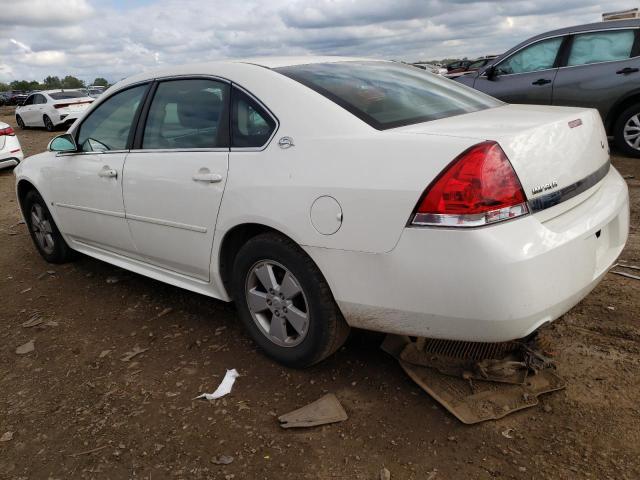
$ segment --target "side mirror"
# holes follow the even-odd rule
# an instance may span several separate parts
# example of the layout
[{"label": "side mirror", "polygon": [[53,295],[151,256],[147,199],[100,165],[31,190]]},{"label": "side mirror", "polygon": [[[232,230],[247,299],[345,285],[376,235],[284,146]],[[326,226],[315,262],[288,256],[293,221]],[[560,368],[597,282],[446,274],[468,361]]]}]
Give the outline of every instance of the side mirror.
[{"label": "side mirror", "polygon": [[73,137],[69,134],[63,134],[53,138],[47,147],[49,151],[58,152],[73,152],[77,151],[77,146],[75,141]]},{"label": "side mirror", "polygon": [[493,65],[488,67],[485,71],[486,76],[489,81],[494,81],[498,76],[498,72],[495,66],[494,67]]}]

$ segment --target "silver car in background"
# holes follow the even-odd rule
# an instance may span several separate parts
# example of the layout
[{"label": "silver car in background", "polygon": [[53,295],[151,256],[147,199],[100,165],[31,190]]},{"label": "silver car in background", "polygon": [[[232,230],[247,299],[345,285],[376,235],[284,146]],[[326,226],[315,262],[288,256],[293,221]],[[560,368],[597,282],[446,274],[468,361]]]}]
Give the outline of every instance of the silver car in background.
[{"label": "silver car in background", "polygon": [[615,144],[625,154],[640,158],[640,19],[603,22],[566,28],[545,33],[529,39],[506,52],[477,73],[459,77],[455,80],[510,103],[590,107],[599,109],[608,134],[614,137]]}]

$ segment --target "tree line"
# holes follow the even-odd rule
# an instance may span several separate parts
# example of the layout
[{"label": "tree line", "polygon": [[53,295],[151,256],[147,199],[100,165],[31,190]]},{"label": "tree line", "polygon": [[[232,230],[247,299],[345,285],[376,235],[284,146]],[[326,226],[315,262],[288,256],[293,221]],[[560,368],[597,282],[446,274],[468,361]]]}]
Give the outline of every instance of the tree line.
[{"label": "tree line", "polygon": [[[47,76],[42,83],[34,80],[16,80],[9,83],[0,82],[0,92],[4,91],[15,90],[28,91],[39,90],[72,89],[84,88],[87,86],[85,82],[71,75],[68,75],[61,79],[57,76]],[[98,76],[90,85],[98,85],[106,87],[110,85],[106,79]]]}]

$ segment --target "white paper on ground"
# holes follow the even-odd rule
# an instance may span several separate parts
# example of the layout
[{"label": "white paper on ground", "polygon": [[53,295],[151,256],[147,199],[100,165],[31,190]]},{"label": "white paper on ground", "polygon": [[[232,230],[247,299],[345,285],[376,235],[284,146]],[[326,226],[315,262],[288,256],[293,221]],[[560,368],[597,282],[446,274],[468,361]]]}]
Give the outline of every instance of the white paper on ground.
[{"label": "white paper on ground", "polygon": [[213,400],[221,397],[226,395],[231,392],[235,380],[239,375],[236,369],[226,370],[226,374],[222,381],[218,387],[213,393],[209,394],[203,394],[194,398],[199,399],[203,398],[209,400]]}]

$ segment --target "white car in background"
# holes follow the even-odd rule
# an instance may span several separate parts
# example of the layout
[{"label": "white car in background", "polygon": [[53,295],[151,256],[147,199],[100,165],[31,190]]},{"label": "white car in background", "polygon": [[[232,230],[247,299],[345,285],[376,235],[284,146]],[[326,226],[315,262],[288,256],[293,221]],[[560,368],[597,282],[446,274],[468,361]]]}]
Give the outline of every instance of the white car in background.
[{"label": "white car in background", "polygon": [[397,334],[492,343],[524,337],[568,311],[598,284],[624,248],[629,228],[628,185],[610,164],[606,133],[596,109],[508,105],[457,83],[410,66],[394,62],[318,57],[260,59],[171,67],[131,77],[111,87],[67,133],[52,140],[48,151],[31,157],[15,169],[18,200],[36,248],[48,262],[70,261],[75,250],[133,271],[211,297],[236,302],[238,313],[254,340],[270,355],[286,365],[304,367],[324,359],[343,344],[350,326]]},{"label": "white car in background", "polygon": [[12,127],[4,122],[0,122],[0,169],[18,165],[23,160],[23,154],[20,143]]},{"label": "white car in background", "polygon": [[69,126],[83,113],[94,100],[84,92],[75,90],[50,90],[44,91],[36,92],[27,97],[21,105],[17,107],[15,112],[17,125],[22,128],[29,127],[45,127],[48,131],[52,131],[56,128],[62,125]]}]

